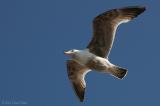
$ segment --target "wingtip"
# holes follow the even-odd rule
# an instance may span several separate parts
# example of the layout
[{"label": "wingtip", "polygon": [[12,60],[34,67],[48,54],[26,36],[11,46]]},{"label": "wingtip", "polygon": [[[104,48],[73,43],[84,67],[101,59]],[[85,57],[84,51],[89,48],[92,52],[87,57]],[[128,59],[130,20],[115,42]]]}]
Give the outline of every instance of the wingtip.
[{"label": "wingtip", "polygon": [[143,12],[147,9],[146,8],[145,6],[139,6],[139,10],[140,8],[142,13]]},{"label": "wingtip", "polygon": [[134,7],[138,9],[139,9],[140,13],[144,12],[146,10],[146,6],[134,6],[130,8],[134,8]]},{"label": "wingtip", "polygon": [[80,102],[83,102],[84,100],[84,98],[80,99]]},{"label": "wingtip", "polygon": [[140,6],[138,7],[137,8],[137,16],[144,12],[146,9],[146,7],[144,6]]},{"label": "wingtip", "polygon": [[80,102],[83,102],[84,101],[85,89],[84,87],[84,91],[82,95],[80,96],[79,94],[79,98]]},{"label": "wingtip", "polygon": [[138,7],[145,10],[146,8],[146,6],[136,6]]},{"label": "wingtip", "polygon": [[142,11],[145,11],[146,10],[146,6],[126,6],[128,7],[119,8],[122,9],[138,9]]},{"label": "wingtip", "polygon": [[81,103],[82,102],[84,101],[85,89],[86,88],[82,88],[79,84],[75,83],[72,83],[75,93],[79,99]]},{"label": "wingtip", "polygon": [[146,10],[146,7],[144,6],[127,6],[129,7],[125,7],[120,9],[123,15],[123,16],[130,17],[132,19],[136,17],[142,13]]},{"label": "wingtip", "polygon": [[137,8],[146,9],[146,6],[140,6],[136,5],[138,6],[132,6],[122,7],[125,8]]}]

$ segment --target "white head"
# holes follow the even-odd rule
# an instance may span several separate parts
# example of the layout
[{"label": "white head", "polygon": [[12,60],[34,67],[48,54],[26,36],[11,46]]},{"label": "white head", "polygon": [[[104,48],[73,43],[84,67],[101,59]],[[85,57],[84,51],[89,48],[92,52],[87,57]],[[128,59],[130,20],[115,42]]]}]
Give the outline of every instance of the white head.
[{"label": "white head", "polygon": [[92,54],[87,50],[89,49],[79,50],[73,49],[65,52],[63,53],[67,55],[68,55],[73,59],[77,61],[82,64],[85,64],[88,60],[89,59],[94,55]]}]

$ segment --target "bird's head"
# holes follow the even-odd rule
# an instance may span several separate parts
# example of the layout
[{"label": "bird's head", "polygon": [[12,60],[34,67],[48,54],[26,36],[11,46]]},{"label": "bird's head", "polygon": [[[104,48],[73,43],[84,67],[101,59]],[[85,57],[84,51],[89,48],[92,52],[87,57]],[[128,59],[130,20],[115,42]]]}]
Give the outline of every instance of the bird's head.
[{"label": "bird's head", "polygon": [[73,56],[77,53],[79,52],[79,50],[73,49],[72,50],[64,51],[65,56],[66,55]]}]

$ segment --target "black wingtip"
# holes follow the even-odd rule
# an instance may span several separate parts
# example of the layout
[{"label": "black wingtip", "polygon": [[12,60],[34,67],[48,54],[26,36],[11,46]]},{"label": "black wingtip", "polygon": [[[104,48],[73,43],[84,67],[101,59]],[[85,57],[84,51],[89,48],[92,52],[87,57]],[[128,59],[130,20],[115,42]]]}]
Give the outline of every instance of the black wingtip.
[{"label": "black wingtip", "polygon": [[146,6],[126,6],[128,7],[124,7],[120,9],[126,8],[131,9],[132,8],[144,10],[146,9]]},{"label": "black wingtip", "polygon": [[132,19],[136,17],[142,13],[146,10],[146,7],[142,6],[130,6],[126,7],[123,8],[119,9],[117,9],[121,11],[121,15],[123,15],[125,17],[130,17]]},{"label": "black wingtip", "polygon": [[128,9],[134,9],[138,11],[140,12],[138,13],[141,13],[145,11],[146,9],[146,7],[144,6],[129,6]]},{"label": "black wingtip", "polygon": [[72,83],[73,85],[74,90],[76,94],[80,101],[81,102],[85,101],[84,100],[85,90],[85,88],[80,87],[82,86],[78,86],[80,85],[76,83]]},{"label": "black wingtip", "polygon": [[142,6],[138,6],[140,7],[137,7],[137,15],[141,14],[142,13],[146,10],[146,7]]},{"label": "black wingtip", "polygon": [[80,98],[80,102],[83,102],[84,100],[84,98]]},{"label": "black wingtip", "polygon": [[138,7],[140,8],[144,11],[147,9],[145,8],[147,7],[143,6]]},{"label": "black wingtip", "polygon": [[84,100],[85,88],[84,89],[84,90],[82,94],[80,95],[82,96],[79,95],[80,102],[83,102]]}]

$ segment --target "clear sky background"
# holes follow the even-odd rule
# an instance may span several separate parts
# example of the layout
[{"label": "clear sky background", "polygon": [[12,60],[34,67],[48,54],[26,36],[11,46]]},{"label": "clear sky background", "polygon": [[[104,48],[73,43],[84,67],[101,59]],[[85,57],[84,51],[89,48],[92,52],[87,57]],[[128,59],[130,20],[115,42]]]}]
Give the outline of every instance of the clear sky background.
[{"label": "clear sky background", "polygon": [[[1,0],[0,3],[0,101],[3,106],[3,102],[26,102],[28,106],[159,106],[160,92],[160,83],[159,85],[160,77],[160,55],[160,4],[159,0],[83,0]],[[147,10],[136,19],[126,24],[121,25],[118,29],[116,38],[109,58],[111,62],[120,66],[128,69],[128,74],[124,80],[119,80],[111,76],[94,72],[89,73],[86,78],[87,86],[84,103],[80,103],[73,91],[70,85],[67,74],[65,62],[68,58],[63,53],[63,51],[74,48],[77,49],[82,49],[86,47],[92,36],[92,19],[99,14],[109,9],[128,6],[133,6],[135,5],[146,6]]]}]

